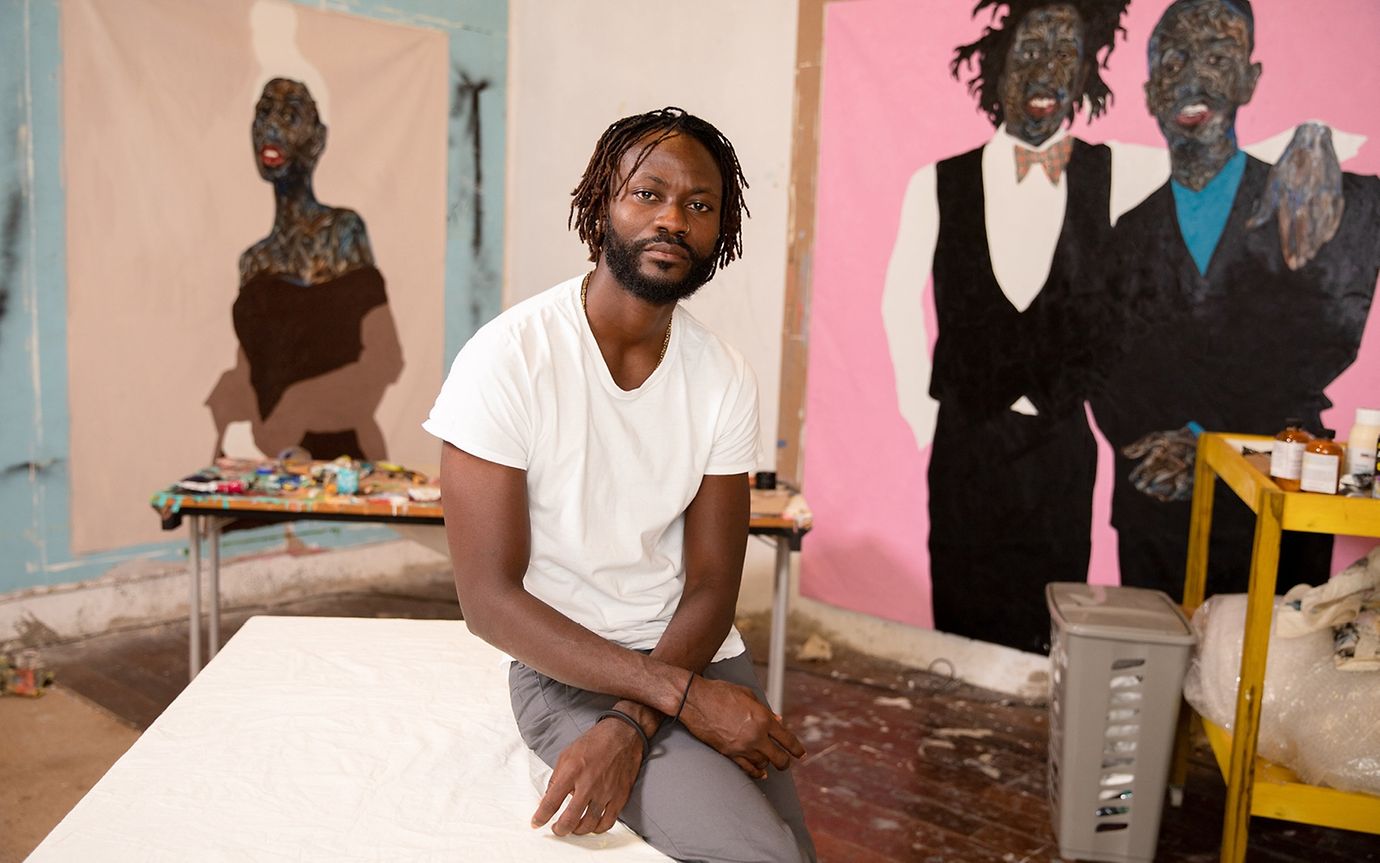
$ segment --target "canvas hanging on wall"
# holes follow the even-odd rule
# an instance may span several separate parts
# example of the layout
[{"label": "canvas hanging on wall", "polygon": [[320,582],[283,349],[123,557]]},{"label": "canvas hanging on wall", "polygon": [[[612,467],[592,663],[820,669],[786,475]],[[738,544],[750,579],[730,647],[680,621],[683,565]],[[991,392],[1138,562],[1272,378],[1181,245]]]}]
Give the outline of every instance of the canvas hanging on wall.
[{"label": "canvas hanging on wall", "polygon": [[269,0],[198,4],[146,0],[117,4],[80,0],[62,6],[69,314],[73,551],[82,553],[160,539],[157,523],[143,505],[150,493],[227,449],[266,453],[301,444],[320,457],[348,454],[420,464],[435,463],[434,447],[420,427],[443,368],[450,60],[447,33]]},{"label": "canvas hanging on wall", "polygon": [[[1375,112],[1348,95],[1380,86],[1364,33],[1380,28],[1380,9],[1359,0],[1333,0],[1326,16],[1280,0],[1102,0],[951,3],[861,0],[827,6],[806,418],[805,481],[818,520],[802,575],[803,594],[871,614],[1037,652],[1049,635],[1042,588],[1050,581],[1122,582],[1174,591],[1181,582],[1188,512],[1185,464],[1195,422],[1211,429],[1273,434],[1288,415],[1345,430],[1355,409],[1380,396],[1380,332],[1370,308],[1380,259]],[[1218,589],[1244,586],[1239,545],[1249,554],[1249,524],[1240,512],[1218,510],[1227,540],[1212,550]],[[1296,542],[1286,565],[1325,578],[1332,548]],[[1355,63],[1317,63],[1320,56],[1357,58]],[[1355,22],[1342,33],[1322,20]],[[1314,202],[1293,219],[1294,201]]]}]

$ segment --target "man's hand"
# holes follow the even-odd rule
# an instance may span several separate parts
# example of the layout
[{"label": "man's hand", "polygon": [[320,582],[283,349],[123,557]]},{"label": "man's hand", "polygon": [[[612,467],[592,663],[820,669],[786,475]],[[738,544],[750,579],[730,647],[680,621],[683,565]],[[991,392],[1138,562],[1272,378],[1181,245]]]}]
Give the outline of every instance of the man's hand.
[{"label": "man's hand", "polygon": [[1126,457],[1142,460],[1130,473],[1130,479],[1137,490],[1163,502],[1183,501],[1191,498],[1193,483],[1193,469],[1196,453],[1197,438],[1189,428],[1150,433],[1121,450]]},{"label": "man's hand", "polygon": [[753,778],[765,778],[768,762],[781,770],[789,768],[791,757],[800,758],[805,754],[805,749],[796,737],[771,710],[758,701],[749,689],[728,682],[695,677],[680,717],[681,723],[697,738],[732,760]]},{"label": "man's hand", "polygon": [[1298,270],[1308,263],[1338,230],[1344,210],[1341,169],[1333,146],[1330,128],[1319,123],[1306,123],[1299,126],[1286,150],[1271,170],[1267,187],[1248,222],[1248,227],[1254,229],[1264,225],[1277,213],[1281,244],[1286,265],[1292,270]]},{"label": "man's hand", "polygon": [[612,827],[630,795],[642,763],[642,743],[634,730],[622,721],[607,718],[598,722],[563,751],[558,759],[547,788],[531,820],[532,827],[540,828],[553,817],[567,797],[571,798],[570,804],[551,828],[556,835],[603,833]]}]

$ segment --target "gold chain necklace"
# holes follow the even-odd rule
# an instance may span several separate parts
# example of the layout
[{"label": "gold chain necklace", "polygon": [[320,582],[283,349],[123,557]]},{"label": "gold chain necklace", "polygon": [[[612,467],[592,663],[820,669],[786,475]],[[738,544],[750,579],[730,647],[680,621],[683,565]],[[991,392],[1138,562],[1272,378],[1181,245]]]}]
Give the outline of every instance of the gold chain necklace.
[{"label": "gold chain necklace", "polygon": [[[668,349],[672,331],[672,326],[674,318],[674,310],[673,308],[672,316],[669,320],[656,365],[654,365],[653,371],[655,371],[664,359]],[[582,282],[581,291],[580,295],[582,308],[585,312],[587,318],[587,292],[591,274],[587,273]]]}]

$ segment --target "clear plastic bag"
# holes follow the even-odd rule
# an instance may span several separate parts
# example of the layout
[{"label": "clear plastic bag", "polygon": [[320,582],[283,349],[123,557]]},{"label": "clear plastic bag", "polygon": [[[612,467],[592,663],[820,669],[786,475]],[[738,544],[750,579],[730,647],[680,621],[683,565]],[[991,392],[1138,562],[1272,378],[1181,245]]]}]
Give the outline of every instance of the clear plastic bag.
[{"label": "clear plastic bag", "polygon": [[[1295,638],[1275,637],[1272,624],[1257,749],[1261,756],[1292,769],[1307,783],[1380,795],[1380,678],[1380,672],[1348,673],[1335,668],[1332,630],[1327,628]],[[1235,594],[1212,596],[1192,617],[1199,639],[1185,679],[1185,698],[1204,718],[1231,731],[1234,720],[1247,596]]]}]

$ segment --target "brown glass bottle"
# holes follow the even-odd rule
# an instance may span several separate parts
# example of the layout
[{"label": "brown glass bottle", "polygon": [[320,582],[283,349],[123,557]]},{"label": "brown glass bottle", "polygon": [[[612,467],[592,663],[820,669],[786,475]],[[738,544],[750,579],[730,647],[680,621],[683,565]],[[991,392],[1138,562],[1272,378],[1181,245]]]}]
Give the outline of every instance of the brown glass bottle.
[{"label": "brown glass bottle", "polygon": [[1344,457],[1344,448],[1334,441],[1335,431],[1331,429],[1321,429],[1319,435],[1306,446],[1302,464],[1301,479],[1301,490],[1326,494],[1336,494]]},{"label": "brown glass bottle", "polygon": [[1272,450],[1270,469],[1271,477],[1280,488],[1289,491],[1300,491],[1300,484],[1304,451],[1308,443],[1312,441],[1312,435],[1302,428],[1303,421],[1298,418],[1288,418],[1286,422],[1286,427],[1276,435]]}]

